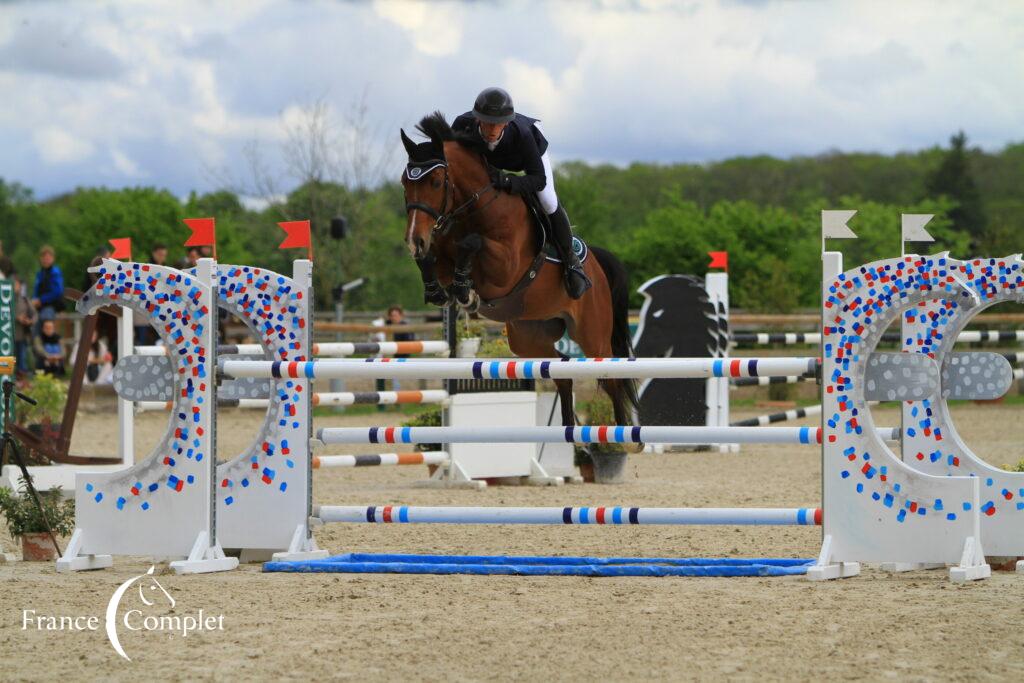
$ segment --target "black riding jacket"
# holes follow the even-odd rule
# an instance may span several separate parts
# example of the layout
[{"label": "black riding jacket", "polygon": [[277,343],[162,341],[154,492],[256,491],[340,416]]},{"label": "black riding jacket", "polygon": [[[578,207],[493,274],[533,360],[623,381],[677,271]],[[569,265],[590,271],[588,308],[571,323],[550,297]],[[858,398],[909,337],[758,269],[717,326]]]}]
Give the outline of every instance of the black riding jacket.
[{"label": "black riding jacket", "polygon": [[[546,186],[547,180],[541,158],[549,144],[535,124],[538,120],[516,113],[514,119],[507,124],[497,145],[493,150],[489,150],[484,142],[483,148],[485,157],[490,164],[496,168],[509,171],[524,172],[524,176],[512,176],[510,180],[510,191],[520,194],[538,193]],[[454,130],[467,132],[482,139],[478,122],[471,111],[457,117],[451,126]]]}]

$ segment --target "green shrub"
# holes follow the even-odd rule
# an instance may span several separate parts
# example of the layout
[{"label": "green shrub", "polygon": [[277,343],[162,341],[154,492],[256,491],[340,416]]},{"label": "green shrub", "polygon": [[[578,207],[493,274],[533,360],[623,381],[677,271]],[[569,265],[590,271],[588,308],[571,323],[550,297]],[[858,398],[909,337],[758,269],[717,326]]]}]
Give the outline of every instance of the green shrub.
[{"label": "green shrub", "polygon": [[70,535],[74,528],[75,504],[73,499],[65,499],[59,487],[39,492],[43,513],[37,508],[22,478],[22,483],[17,493],[7,488],[0,488],[0,510],[4,515],[8,529],[13,537],[19,537],[25,534],[47,532],[46,519],[55,535],[64,536]]}]

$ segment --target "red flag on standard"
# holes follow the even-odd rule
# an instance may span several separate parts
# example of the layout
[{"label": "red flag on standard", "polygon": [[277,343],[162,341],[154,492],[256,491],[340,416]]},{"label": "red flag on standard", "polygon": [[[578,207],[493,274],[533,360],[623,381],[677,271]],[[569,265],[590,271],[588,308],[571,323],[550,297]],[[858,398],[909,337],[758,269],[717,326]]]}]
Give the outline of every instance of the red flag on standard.
[{"label": "red flag on standard", "polygon": [[309,249],[311,246],[311,229],[309,220],[303,220],[301,221],[293,221],[279,222],[278,225],[285,231],[286,235],[285,239],[279,244],[279,249],[298,248],[304,248]]},{"label": "red flag on standard", "polygon": [[728,270],[728,253],[725,251],[715,251],[707,253],[711,257],[711,261],[708,266],[710,268],[720,268],[726,271]]},{"label": "red flag on standard", "polygon": [[182,221],[191,229],[192,233],[191,237],[184,243],[184,246],[214,246],[216,241],[215,238],[215,218],[187,218]]},{"label": "red flag on standard", "polygon": [[116,238],[108,240],[113,248],[110,258],[127,261],[132,261],[131,242],[131,238]]}]

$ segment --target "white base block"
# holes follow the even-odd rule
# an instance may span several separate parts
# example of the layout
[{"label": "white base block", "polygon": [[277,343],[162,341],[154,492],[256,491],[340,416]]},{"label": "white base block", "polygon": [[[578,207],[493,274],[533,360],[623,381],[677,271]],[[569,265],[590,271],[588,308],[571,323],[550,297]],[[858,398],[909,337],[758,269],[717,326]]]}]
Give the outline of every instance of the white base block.
[{"label": "white base block", "polygon": [[1022,574],[1024,574],[1024,560],[1021,560],[1016,563],[1016,572]]},{"label": "white base block", "polygon": [[958,583],[989,578],[991,574],[991,566],[986,563],[981,544],[976,538],[970,537],[965,540],[960,565],[950,568],[949,577],[951,581]]},{"label": "white base block", "polygon": [[15,555],[10,553],[0,553],[0,564],[7,563],[11,563],[16,561]]},{"label": "white base block", "polygon": [[807,580],[818,581],[831,580],[855,576],[860,573],[860,562],[838,562],[833,560],[831,549],[833,536],[825,535],[819,557],[815,565],[809,568],[806,575]]},{"label": "white base block", "polygon": [[320,559],[324,559],[329,556],[328,551],[319,549],[311,533],[306,525],[297,525],[287,551],[273,553],[271,557],[275,561],[300,561]]},{"label": "white base block", "polygon": [[238,558],[226,557],[219,544],[210,545],[207,533],[204,531],[199,534],[187,559],[170,562],[169,566],[177,575],[188,574],[208,573],[233,570],[238,567]]},{"label": "white base block", "polygon": [[112,555],[79,555],[83,538],[83,531],[76,528],[62,557],[56,561],[56,572],[65,573],[77,571],[94,570],[108,568],[113,565]]},{"label": "white base block", "polygon": [[416,482],[414,486],[418,488],[453,489],[468,489],[481,490],[487,487],[487,481],[472,479],[457,462],[449,461],[446,465],[438,466],[429,479]]}]

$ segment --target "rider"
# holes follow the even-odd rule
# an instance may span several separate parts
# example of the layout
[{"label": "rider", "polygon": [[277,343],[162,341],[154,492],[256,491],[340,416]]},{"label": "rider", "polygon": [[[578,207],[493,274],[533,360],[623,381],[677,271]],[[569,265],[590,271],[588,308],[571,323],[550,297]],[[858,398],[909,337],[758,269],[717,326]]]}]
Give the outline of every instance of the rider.
[{"label": "rider", "polygon": [[[452,129],[478,135],[486,145],[485,158],[495,170],[491,178],[498,189],[521,195],[535,193],[552,226],[552,238],[563,264],[566,292],[574,299],[578,299],[592,285],[572,247],[572,232],[566,211],[559,203],[555,190],[551,164],[547,152],[548,143],[543,135],[537,120],[515,112],[510,94],[501,88],[486,88],[477,96],[473,110],[457,117],[453,123]],[[525,172],[521,176],[506,171]]]}]

